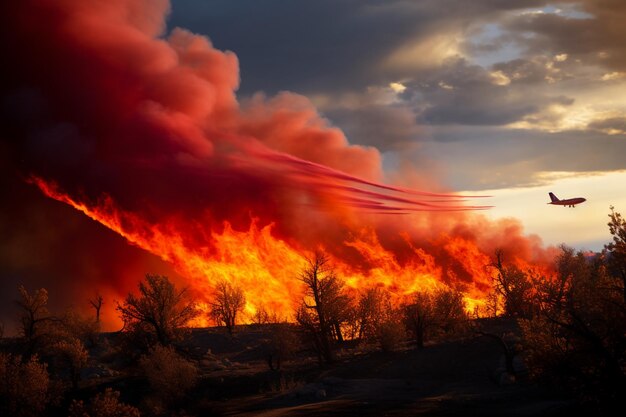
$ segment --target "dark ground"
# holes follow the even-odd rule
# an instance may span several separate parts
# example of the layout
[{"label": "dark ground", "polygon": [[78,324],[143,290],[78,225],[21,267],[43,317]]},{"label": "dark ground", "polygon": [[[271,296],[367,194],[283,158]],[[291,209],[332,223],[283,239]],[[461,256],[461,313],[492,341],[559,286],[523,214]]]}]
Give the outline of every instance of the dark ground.
[{"label": "dark ground", "polygon": [[[199,370],[200,380],[196,387],[179,406],[179,416],[397,416],[433,415],[442,416],[562,416],[580,415],[581,409],[572,401],[564,399],[555,391],[535,383],[528,378],[528,371],[520,357],[515,360],[516,376],[513,380],[504,370],[504,357],[502,349],[495,339],[470,332],[456,340],[429,344],[420,351],[407,344],[390,353],[379,352],[375,346],[347,346],[339,350],[336,363],[320,367],[313,352],[300,351],[297,356],[283,363],[280,371],[269,369],[266,359],[272,326],[282,325],[240,325],[232,338],[221,328],[193,329],[189,338],[179,350],[192,358]],[[103,343],[91,352],[90,366],[83,372],[83,381],[76,397],[86,399],[110,386],[120,392],[122,401],[142,408],[142,400],[150,391],[148,384],[138,373],[136,368],[120,360],[120,353],[110,354],[111,346],[115,346],[117,334],[101,335]],[[514,338],[515,322],[499,319],[483,320],[479,322],[483,331]]]}]

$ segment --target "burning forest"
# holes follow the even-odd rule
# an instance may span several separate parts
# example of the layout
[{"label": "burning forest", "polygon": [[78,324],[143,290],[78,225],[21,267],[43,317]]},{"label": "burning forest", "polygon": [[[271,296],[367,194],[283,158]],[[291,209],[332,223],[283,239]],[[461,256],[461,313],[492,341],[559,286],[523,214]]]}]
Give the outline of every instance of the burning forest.
[{"label": "burning forest", "polygon": [[[544,245],[538,236],[525,234],[522,224],[511,217],[493,221],[482,213],[491,208],[489,195],[456,193],[437,178],[430,165],[403,164],[395,170],[383,169],[383,156],[376,147],[352,144],[343,132],[322,115],[307,96],[285,92],[237,97],[240,80],[237,52],[218,50],[207,37],[179,28],[166,28],[171,5],[166,0],[108,1],[26,0],[0,5],[2,51],[6,59],[2,87],[2,185],[12,196],[3,208],[0,227],[8,233],[1,252],[5,270],[2,284],[3,302],[12,300],[20,283],[21,309],[47,313],[48,292],[29,293],[29,287],[47,287],[56,307],[80,304],[79,311],[96,305],[99,330],[141,329],[140,299],[130,295],[140,283],[143,296],[164,290],[173,297],[181,287],[194,301],[194,314],[182,314],[180,324],[199,328],[224,323],[232,335],[233,325],[261,323],[278,317],[288,323],[276,334],[288,342],[292,323],[311,326],[319,356],[332,364],[330,344],[344,342],[340,322],[324,324],[323,290],[317,280],[337,286],[355,310],[364,299],[378,306],[376,317],[393,312],[404,319],[422,348],[425,340],[414,320],[422,320],[420,305],[437,310],[444,299],[456,307],[457,322],[509,313],[525,320],[536,310],[513,310],[511,294],[524,282],[533,298],[547,281],[558,281],[565,249]],[[141,369],[153,369],[166,362],[178,365],[179,379],[197,382],[197,371],[170,346],[173,340],[159,335],[159,346],[135,361]],[[88,354],[74,345],[74,350],[43,350],[52,370],[69,360],[73,390],[78,390]],[[97,401],[119,401],[111,389],[90,403],[71,403],[70,412],[95,412]],[[143,404],[140,408],[164,416],[185,397],[173,392],[166,408]],[[37,344],[33,329],[24,362],[37,372]],[[384,333],[395,351],[397,327],[369,329],[374,340]],[[215,302],[233,297],[238,318],[224,316],[227,306]],[[365,338],[368,326],[361,317],[360,328],[353,323],[353,340]],[[8,358],[0,363],[0,369],[22,366]],[[69,335],[74,325],[48,332]],[[10,226],[29,221],[37,226],[21,229]],[[516,276],[524,278],[518,282],[503,280]],[[139,412],[128,405],[128,416]],[[15,412],[15,404],[1,406]],[[506,347],[509,341],[494,335]],[[268,362],[273,372],[275,355]]]}]

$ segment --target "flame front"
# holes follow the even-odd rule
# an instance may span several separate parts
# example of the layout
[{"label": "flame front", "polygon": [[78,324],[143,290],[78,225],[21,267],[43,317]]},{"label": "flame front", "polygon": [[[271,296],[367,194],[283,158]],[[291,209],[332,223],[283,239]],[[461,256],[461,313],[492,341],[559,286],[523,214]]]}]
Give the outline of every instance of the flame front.
[{"label": "flame front", "polygon": [[[34,176],[31,181],[47,196],[69,205],[124,237],[130,242],[173,264],[190,286],[205,308],[211,301],[217,283],[224,279],[241,288],[246,295],[245,320],[250,320],[259,307],[288,319],[292,319],[294,310],[302,300],[304,289],[298,275],[307,265],[307,257],[311,257],[311,252],[272,235],[273,224],[260,227],[253,218],[247,230],[239,231],[226,222],[221,232],[205,231],[206,245],[191,246],[186,238],[176,230],[188,228],[180,224],[150,224],[138,216],[119,210],[111,198],[104,198],[94,206],[76,200],[59,190],[57,186]],[[358,231],[352,238],[341,243],[346,250],[352,249],[362,261],[357,264],[347,262],[331,253],[332,264],[349,291],[359,293],[370,288],[379,287],[388,290],[398,302],[417,291],[431,291],[445,284],[462,289],[469,309],[482,305],[490,286],[491,272],[487,267],[491,261],[490,256],[483,252],[476,243],[458,236],[454,237],[443,234],[436,239],[435,246],[445,254],[446,263],[459,265],[472,279],[464,282],[460,281],[452,269],[441,264],[442,254],[436,255],[414,245],[407,234],[401,237],[410,255],[403,263],[395,253],[382,245],[375,230]],[[206,315],[197,320],[196,325],[206,325],[209,319]]]}]

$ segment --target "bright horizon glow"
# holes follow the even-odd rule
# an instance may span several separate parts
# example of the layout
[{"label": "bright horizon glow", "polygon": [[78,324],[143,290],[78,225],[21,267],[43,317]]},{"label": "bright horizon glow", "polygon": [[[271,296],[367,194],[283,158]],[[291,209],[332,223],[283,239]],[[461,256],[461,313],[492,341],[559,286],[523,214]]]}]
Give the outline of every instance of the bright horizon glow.
[{"label": "bright horizon glow", "polygon": [[[558,177],[546,185],[504,189],[481,190],[481,193],[494,196],[484,203],[496,206],[484,214],[493,219],[513,217],[521,221],[526,233],[539,235],[546,246],[565,244],[579,250],[587,250],[600,251],[606,243],[612,241],[607,224],[609,220],[610,206],[614,206],[617,212],[626,214],[626,170],[608,173],[547,173],[546,175]],[[587,201],[573,208],[548,205],[550,190],[561,199],[584,197]],[[463,193],[475,193],[475,191],[467,191]]]}]

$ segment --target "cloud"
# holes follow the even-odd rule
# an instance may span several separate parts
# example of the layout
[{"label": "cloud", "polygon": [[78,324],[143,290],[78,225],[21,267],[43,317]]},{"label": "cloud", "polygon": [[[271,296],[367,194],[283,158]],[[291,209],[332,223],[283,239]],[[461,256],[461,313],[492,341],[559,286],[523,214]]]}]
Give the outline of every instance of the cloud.
[{"label": "cloud", "polygon": [[170,27],[181,26],[195,32],[207,34],[218,48],[236,51],[241,61],[242,75],[241,93],[248,95],[261,91],[271,94],[284,90],[308,94],[356,91],[374,85],[381,86],[415,74],[416,69],[431,67],[455,52],[457,43],[463,39],[463,32],[480,21],[495,17],[510,10],[544,4],[543,0],[518,0],[504,2],[489,0],[467,2],[456,0],[429,0],[420,2],[363,0],[336,1],[322,0],[316,2],[271,0],[260,2],[253,0],[240,1],[236,6],[227,0],[215,0],[203,2],[192,0],[178,0],[168,21]]},{"label": "cloud", "polygon": [[415,152],[422,158],[437,160],[445,169],[442,175],[454,189],[481,190],[534,186],[548,183],[552,180],[545,172],[571,172],[585,173],[624,170],[624,162],[622,156],[626,151],[626,141],[618,140],[613,136],[601,132],[573,130],[551,133],[532,130],[513,129],[500,126],[446,126],[437,130],[432,140],[423,140]]},{"label": "cloud", "polygon": [[[558,2],[568,5],[579,5],[583,15],[574,17],[570,14],[548,13],[522,14],[512,15],[502,25],[515,36],[519,44],[524,46],[531,55],[567,54],[570,60],[582,60],[589,66],[597,65],[618,71],[626,69],[626,51],[623,46],[622,40],[626,35],[626,29],[622,23],[626,17],[626,4],[617,0],[598,1],[594,0]],[[527,36],[530,32],[534,36]]]},{"label": "cloud", "polygon": [[574,103],[571,98],[560,96],[550,96],[549,93],[538,88],[529,89],[528,84],[520,85],[516,76],[517,72],[512,72],[503,67],[497,67],[495,80],[493,73],[478,65],[472,65],[464,59],[448,60],[438,69],[421,75],[418,81],[407,83],[407,90],[404,94],[417,110],[417,118],[424,123],[438,125],[452,124],[469,125],[507,125],[544,112],[555,104],[566,106]]},{"label": "cloud", "polygon": [[588,128],[606,133],[610,135],[626,135],[626,117],[612,117],[607,119],[596,120],[588,124]]}]

